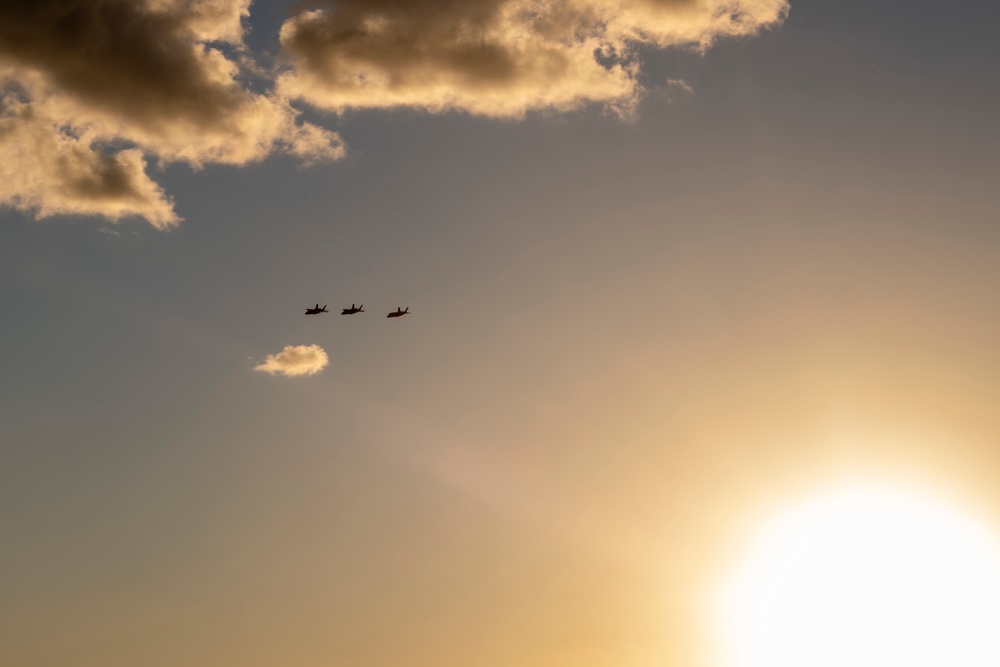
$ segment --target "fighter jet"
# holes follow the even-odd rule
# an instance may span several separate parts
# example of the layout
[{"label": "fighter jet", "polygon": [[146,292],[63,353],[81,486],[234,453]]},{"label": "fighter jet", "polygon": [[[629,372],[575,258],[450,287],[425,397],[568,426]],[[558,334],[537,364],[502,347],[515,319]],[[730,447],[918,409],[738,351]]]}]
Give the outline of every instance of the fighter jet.
[{"label": "fighter jet", "polygon": [[344,315],[350,315],[361,312],[365,312],[363,309],[363,304],[360,306],[356,306],[353,302],[351,308],[343,308],[341,314]]},{"label": "fighter jet", "polygon": [[328,312],[326,304],[320,309],[318,302],[314,308],[307,308],[305,312],[306,315],[312,315],[321,313]]},{"label": "fighter jet", "polygon": [[395,312],[391,312],[387,314],[387,318],[395,318],[400,317],[404,315],[409,314],[408,307],[404,310],[397,307],[397,309]]}]

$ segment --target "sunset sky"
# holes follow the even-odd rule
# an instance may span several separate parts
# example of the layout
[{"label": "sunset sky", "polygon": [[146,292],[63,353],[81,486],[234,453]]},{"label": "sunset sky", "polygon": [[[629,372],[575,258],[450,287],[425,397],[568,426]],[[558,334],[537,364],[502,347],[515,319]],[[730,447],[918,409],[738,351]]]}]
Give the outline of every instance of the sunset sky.
[{"label": "sunset sky", "polygon": [[[788,667],[733,658],[721,635],[720,589],[751,560],[769,521],[817,499],[860,490],[949,508],[992,540],[1000,533],[1000,43],[1000,5],[989,2],[761,0],[41,0],[0,6],[0,665],[37,667]],[[303,315],[317,301],[330,314]],[[366,313],[339,315],[354,302]]]}]

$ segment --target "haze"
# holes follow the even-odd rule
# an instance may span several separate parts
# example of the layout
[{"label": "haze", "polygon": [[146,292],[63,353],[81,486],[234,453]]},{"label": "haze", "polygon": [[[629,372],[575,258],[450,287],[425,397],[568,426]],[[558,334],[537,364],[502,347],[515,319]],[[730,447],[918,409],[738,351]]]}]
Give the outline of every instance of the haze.
[{"label": "haze", "polygon": [[[844,486],[910,489],[965,509],[990,532],[1000,527],[1000,298],[998,155],[997,5],[803,0],[327,1],[308,3],[237,0],[46,0],[0,7],[0,663],[24,667],[719,667],[711,601],[720,581],[746,557],[764,521],[806,497]],[[303,315],[316,302],[330,313]],[[355,302],[367,312],[341,316]]]}]

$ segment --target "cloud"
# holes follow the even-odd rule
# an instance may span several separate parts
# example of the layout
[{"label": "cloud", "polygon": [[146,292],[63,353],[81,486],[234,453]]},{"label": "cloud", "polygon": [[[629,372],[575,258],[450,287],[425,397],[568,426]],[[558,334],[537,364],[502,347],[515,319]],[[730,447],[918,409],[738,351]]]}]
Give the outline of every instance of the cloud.
[{"label": "cloud", "polygon": [[168,228],[178,221],[171,202],[145,172],[146,163],[140,150],[132,149],[122,150],[112,155],[95,150],[88,142],[62,129],[57,122],[38,113],[30,106],[8,97],[0,98],[0,200],[22,209],[34,211],[38,218],[59,214],[101,215],[111,220],[130,215],[141,215],[158,228]]},{"label": "cloud", "polygon": [[672,101],[682,96],[693,95],[694,91],[693,87],[685,80],[679,79],[668,78],[661,90],[662,93],[667,99]]},{"label": "cloud", "polygon": [[432,111],[458,109],[489,116],[516,116],[531,108],[570,109],[589,99],[628,105],[634,89],[633,74],[628,63],[601,64],[593,55],[605,46],[599,37],[591,34],[570,40],[544,34],[541,23],[555,20],[546,5],[536,4],[537,12],[529,16],[527,3],[450,0],[376,1],[347,0],[319,9],[303,12],[285,22],[279,35],[294,68],[278,80],[281,92],[327,109],[417,107]]},{"label": "cloud", "polygon": [[265,362],[256,366],[254,370],[268,373],[273,375],[280,374],[290,377],[304,375],[313,375],[319,372],[329,364],[328,354],[319,345],[301,345],[299,346],[287,346],[280,352],[266,357]]},{"label": "cloud", "polygon": [[343,158],[345,148],[337,132],[303,121],[293,102],[336,112],[407,107],[433,112],[457,110],[492,117],[518,118],[531,111],[561,112],[596,103],[624,118],[633,115],[644,93],[639,47],[707,49],[719,38],[751,36],[784,20],[789,0],[315,0],[294,4],[280,30],[282,50],[275,70],[257,64],[243,39],[252,0],[35,0],[0,3],[0,203],[40,217],[63,214],[99,216],[111,221],[138,215],[160,230],[180,223],[173,200],[149,177],[150,168],[181,162],[197,169],[209,164],[246,165],[278,152],[294,156],[307,166]]},{"label": "cloud", "polygon": [[0,87],[4,92],[4,142],[43,147],[45,154],[36,159],[25,155],[28,149],[4,148],[4,155],[20,153],[19,169],[24,173],[0,191],[0,203],[33,213],[39,217],[60,213],[103,216],[111,220],[138,214],[160,229],[168,228],[180,221],[171,202],[146,174],[147,159],[186,163],[198,168],[208,164],[242,165],[261,160],[273,152],[287,152],[309,164],[341,158],[345,151],[338,134],[302,121],[288,100],[273,93],[252,92],[246,81],[242,18],[248,15],[250,0],[39,0],[0,5]]},{"label": "cloud", "polygon": [[290,62],[289,68],[277,82],[281,93],[339,113],[351,109],[411,107],[437,112],[454,109],[495,117],[518,117],[531,110],[565,111],[589,102],[601,103],[621,115],[630,115],[643,92],[639,79],[641,71],[635,48],[640,45],[705,50],[719,38],[752,35],[783,20],[788,10],[787,0],[319,0],[317,9],[304,10],[287,20],[280,30],[281,42]]}]

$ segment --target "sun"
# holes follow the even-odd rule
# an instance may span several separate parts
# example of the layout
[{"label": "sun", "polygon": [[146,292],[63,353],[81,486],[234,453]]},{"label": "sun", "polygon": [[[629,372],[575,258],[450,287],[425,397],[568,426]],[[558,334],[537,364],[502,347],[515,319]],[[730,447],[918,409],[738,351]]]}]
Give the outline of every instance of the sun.
[{"label": "sun", "polygon": [[728,589],[725,606],[728,654],[725,667],[988,667],[1000,666],[1000,554],[984,532],[938,507],[867,493],[850,493],[812,506],[776,522],[744,569]]}]

